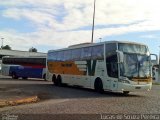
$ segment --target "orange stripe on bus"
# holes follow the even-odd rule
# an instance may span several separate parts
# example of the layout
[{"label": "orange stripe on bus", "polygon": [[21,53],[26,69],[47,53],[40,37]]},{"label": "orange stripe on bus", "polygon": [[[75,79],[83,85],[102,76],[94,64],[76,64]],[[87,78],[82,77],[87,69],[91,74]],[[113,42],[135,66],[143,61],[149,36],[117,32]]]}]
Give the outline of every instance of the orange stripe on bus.
[{"label": "orange stripe on bus", "polygon": [[50,73],[60,74],[64,74],[79,75],[86,75],[86,71],[80,71],[80,70],[77,65],[73,62],[72,61],[64,62],[60,62],[54,61],[56,62],[48,62],[48,69]]}]

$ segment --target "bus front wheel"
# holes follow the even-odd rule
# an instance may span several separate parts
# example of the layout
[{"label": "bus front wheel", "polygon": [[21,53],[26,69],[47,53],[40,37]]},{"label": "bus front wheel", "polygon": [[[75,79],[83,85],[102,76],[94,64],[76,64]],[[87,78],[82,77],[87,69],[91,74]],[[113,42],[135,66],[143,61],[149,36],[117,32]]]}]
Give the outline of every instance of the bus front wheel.
[{"label": "bus front wheel", "polygon": [[45,75],[44,73],[43,78],[46,82],[46,74]]},{"label": "bus front wheel", "polygon": [[103,84],[101,79],[99,78],[95,80],[94,87],[96,92],[103,93],[104,92],[103,88]]}]

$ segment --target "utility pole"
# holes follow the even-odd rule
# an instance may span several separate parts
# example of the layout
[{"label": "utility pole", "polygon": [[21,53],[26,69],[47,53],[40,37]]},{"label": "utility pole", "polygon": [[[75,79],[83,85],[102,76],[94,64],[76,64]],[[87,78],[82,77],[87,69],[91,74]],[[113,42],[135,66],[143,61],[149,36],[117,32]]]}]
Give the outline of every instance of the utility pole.
[{"label": "utility pole", "polygon": [[1,46],[1,50],[3,47],[3,42],[4,38],[1,38],[2,42]]},{"label": "utility pole", "polygon": [[95,18],[95,12],[96,4],[96,0],[94,0],[94,5],[93,18],[92,30],[92,34],[91,43],[93,43],[94,35],[94,30]]},{"label": "utility pole", "polygon": [[159,47],[159,61],[158,59],[159,63],[157,64],[159,64],[158,71],[158,82],[160,82],[160,45]]}]

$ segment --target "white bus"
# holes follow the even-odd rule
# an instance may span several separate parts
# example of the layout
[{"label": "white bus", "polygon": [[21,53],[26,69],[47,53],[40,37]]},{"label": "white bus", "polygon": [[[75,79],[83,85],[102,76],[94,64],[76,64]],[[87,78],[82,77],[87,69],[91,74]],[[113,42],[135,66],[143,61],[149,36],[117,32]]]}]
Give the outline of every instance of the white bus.
[{"label": "white bus", "polygon": [[107,41],[109,42],[97,43],[93,43],[76,46],[77,45],[63,49],[57,50],[49,50],[47,56],[47,67],[48,71],[47,75],[47,79],[53,82],[56,86],[60,86],[63,84],[80,86],[81,87],[94,89],[99,92],[106,91],[118,92],[122,92],[126,94],[133,91],[147,91],[151,90],[152,84],[152,78],[151,74],[152,70],[150,53],[147,46],[143,44],[133,42],[119,41]]},{"label": "white bus", "polygon": [[30,78],[41,78],[45,80],[46,76],[46,57],[17,57],[15,56],[13,57],[6,56],[2,58],[2,70],[1,68],[2,75],[8,76],[12,76],[13,79],[17,79],[21,77],[21,78],[25,79]]}]

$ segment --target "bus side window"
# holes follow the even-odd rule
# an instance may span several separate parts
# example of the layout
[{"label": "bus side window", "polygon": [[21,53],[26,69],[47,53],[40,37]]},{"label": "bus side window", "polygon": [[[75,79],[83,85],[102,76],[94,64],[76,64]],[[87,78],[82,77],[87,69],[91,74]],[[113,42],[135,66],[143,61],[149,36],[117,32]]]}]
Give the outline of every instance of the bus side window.
[{"label": "bus side window", "polygon": [[104,59],[104,45],[97,45],[99,46],[94,46],[92,49],[92,59]]},{"label": "bus side window", "polygon": [[24,63],[29,64],[34,64],[32,63],[36,64],[39,64],[39,58],[36,58],[34,61],[34,58],[24,58],[23,61]]},{"label": "bus side window", "polygon": [[64,51],[64,61],[67,61],[71,59],[71,50],[68,50]]},{"label": "bus side window", "polygon": [[111,77],[118,78],[118,65],[117,61],[118,63],[117,56],[118,55],[113,55],[106,58],[106,64],[108,76]]},{"label": "bus side window", "polygon": [[72,50],[72,60],[80,60],[81,56],[81,49],[76,49]]},{"label": "bus side window", "polygon": [[58,51],[58,55],[57,60],[60,61],[64,61],[64,51],[60,51],[59,53]]},{"label": "bus side window", "polygon": [[19,63],[19,58],[15,58],[11,60],[11,63],[14,64],[19,64],[20,62]]},{"label": "bus side window", "polygon": [[[35,60],[32,58],[32,61],[36,61],[35,62],[35,64],[39,64],[37,65],[42,64],[42,59],[40,58],[35,59]],[[32,64],[32,63],[31,62],[31,64]]]},{"label": "bus side window", "polygon": [[105,49],[106,53],[110,52],[111,51],[116,51],[117,50],[117,46],[116,43],[110,43],[105,45]]},{"label": "bus side window", "polygon": [[45,67],[46,63],[46,58],[42,58],[42,63]]},{"label": "bus side window", "polygon": [[58,52],[54,52],[50,55],[50,59],[53,59],[51,60],[56,61],[58,56],[58,53],[57,55]]},{"label": "bus side window", "polygon": [[3,58],[2,63],[5,64],[9,64],[9,59]]},{"label": "bus side window", "polygon": [[91,55],[92,47],[84,47],[86,48],[82,48],[81,57],[82,61],[83,60],[89,59],[87,60],[91,59]]}]

